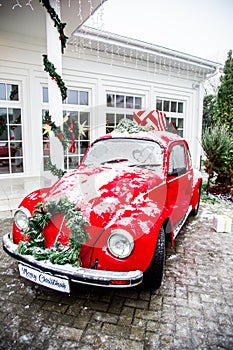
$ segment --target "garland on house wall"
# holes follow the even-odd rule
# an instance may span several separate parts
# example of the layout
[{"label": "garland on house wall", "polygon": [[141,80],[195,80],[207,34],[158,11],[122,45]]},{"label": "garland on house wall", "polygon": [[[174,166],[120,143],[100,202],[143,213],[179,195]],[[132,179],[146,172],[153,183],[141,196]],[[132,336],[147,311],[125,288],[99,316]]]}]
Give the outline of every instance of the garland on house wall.
[{"label": "garland on house wall", "polygon": [[[55,264],[63,265],[67,263],[79,268],[80,264],[79,255],[82,244],[90,238],[84,227],[88,223],[80,210],[76,208],[75,204],[71,202],[66,198],[60,198],[59,202],[38,203],[35,211],[31,219],[30,219],[28,228],[24,231],[24,235],[29,239],[25,242],[21,242],[18,247],[18,252],[23,255],[31,255],[38,260],[48,260]],[[46,227],[53,216],[60,213],[64,213],[64,219],[67,220],[66,226],[70,229],[69,244],[65,246],[58,242],[59,238],[60,230],[58,230],[58,234],[53,248],[49,249],[45,247],[45,239],[42,232]]]}]

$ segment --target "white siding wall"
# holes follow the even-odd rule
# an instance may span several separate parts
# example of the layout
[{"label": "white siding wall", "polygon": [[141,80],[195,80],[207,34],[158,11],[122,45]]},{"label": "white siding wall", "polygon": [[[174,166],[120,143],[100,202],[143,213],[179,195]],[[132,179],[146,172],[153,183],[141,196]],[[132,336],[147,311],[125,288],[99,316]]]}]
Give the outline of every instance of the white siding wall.
[{"label": "white siding wall", "polygon": [[[126,94],[137,94],[145,96],[145,109],[156,109],[156,96],[171,99],[176,99],[184,101],[185,111],[185,119],[184,136],[189,142],[194,165],[198,168],[200,160],[200,142],[202,106],[202,91],[200,86],[193,87],[195,79],[188,76],[177,76],[173,73],[165,72],[161,73],[158,69],[150,73],[142,63],[136,68],[135,63],[124,64],[119,57],[115,58],[98,57],[95,53],[84,52],[80,55],[67,49],[63,58],[63,78],[68,88],[80,88],[89,89],[91,100],[91,117],[92,125],[91,136],[92,140],[105,133],[106,91],[114,91]],[[46,53],[46,48],[39,42],[34,42],[32,38],[25,38],[3,34],[0,38],[0,81],[19,84],[21,88],[22,98],[23,143],[25,161],[24,176],[42,175],[42,141],[41,120],[42,98],[42,85],[47,84],[48,76],[43,69],[42,54]]]}]

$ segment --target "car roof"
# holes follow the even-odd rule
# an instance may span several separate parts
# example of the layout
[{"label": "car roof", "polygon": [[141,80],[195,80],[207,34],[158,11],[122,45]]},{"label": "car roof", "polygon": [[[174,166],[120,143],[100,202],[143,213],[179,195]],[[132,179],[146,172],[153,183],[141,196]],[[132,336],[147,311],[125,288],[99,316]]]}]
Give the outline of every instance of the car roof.
[{"label": "car roof", "polygon": [[130,133],[126,131],[122,132],[120,132],[116,130],[114,130],[114,131],[99,138],[98,140],[106,138],[136,138],[149,140],[159,142],[162,146],[166,148],[167,147],[172,143],[178,141],[184,140],[183,138],[178,135],[177,134],[166,131],[159,131],[155,130],[147,131],[142,131],[135,133]]}]

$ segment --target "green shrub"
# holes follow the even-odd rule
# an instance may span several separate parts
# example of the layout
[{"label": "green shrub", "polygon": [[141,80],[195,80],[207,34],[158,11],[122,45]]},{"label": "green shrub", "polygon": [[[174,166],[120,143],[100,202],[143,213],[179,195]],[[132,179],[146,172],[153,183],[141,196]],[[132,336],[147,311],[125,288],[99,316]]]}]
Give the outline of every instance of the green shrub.
[{"label": "green shrub", "polygon": [[210,180],[214,172],[216,172],[218,176],[218,180],[221,179],[221,182],[225,182],[225,186],[229,186],[231,182],[233,175],[233,139],[231,134],[228,129],[225,125],[218,124],[213,127],[209,127],[203,131],[202,140],[202,145],[206,158],[204,162],[205,170],[208,174],[207,193],[210,186]]}]

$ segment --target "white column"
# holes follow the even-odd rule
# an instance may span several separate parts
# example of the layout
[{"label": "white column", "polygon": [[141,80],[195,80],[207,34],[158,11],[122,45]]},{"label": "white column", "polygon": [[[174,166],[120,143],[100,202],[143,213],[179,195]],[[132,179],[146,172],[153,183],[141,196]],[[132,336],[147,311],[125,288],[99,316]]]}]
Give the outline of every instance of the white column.
[{"label": "white column", "polygon": [[[55,67],[57,74],[62,75],[62,63],[61,42],[59,38],[59,34],[56,27],[54,27],[54,22],[51,18],[47,12],[46,17],[47,41],[47,53],[48,59]],[[62,111],[62,99],[60,90],[56,82],[48,75],[48,85],[49,107],[49,112],[52,118],[56,125],[61,127],[63,118]],[[52,163],[56,165],[58,169],[63,169],[64,165],[63,148],[61,142],[51,132],[50,139],[50,154]],[[60,9],[56,0],[50,0],[50,3],[60,18]]]}]

